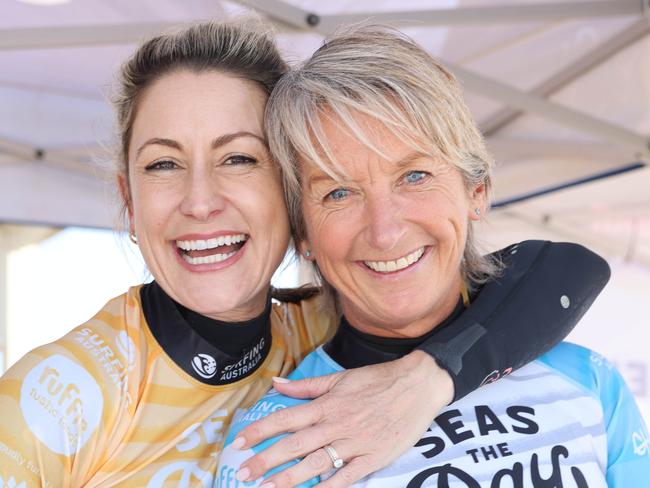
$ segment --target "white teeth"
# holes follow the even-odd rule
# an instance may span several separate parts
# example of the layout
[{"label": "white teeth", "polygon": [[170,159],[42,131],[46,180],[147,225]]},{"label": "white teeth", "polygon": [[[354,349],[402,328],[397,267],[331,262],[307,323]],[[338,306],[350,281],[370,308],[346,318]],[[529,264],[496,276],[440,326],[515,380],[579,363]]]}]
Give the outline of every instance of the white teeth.
[{"label": "white teeth", "polygon": [[419,260],[422,256],[426,248],[422,247],[408,255],[392,261],[364,261],[365,265],[376,272],[387,273],[398,271],[406,268]]},{"label": "white teeth", "polygon": [[229,253],[223,254],[215,254],[206,256],[198,257],[192,257],[186,254],[182,254],[183,259],[187,262],[192,265],[209,264],[220,262],[225,260],[237,253],[234,251]]},{"label": "white teeth", "polygon": [[222,236],[205,240],[180,240],[176,241],[176,246],[185,251],[200,250],[213,249],[221,246],[234,244],[248,240],[245,234],[238,234],[236,235],[232,235]]}]

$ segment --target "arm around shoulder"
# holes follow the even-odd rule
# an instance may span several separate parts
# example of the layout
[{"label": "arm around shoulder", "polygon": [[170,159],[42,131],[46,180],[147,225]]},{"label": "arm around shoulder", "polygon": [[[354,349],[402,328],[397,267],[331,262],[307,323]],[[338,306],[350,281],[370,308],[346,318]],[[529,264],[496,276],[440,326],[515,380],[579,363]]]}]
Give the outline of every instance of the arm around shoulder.
[{"label": "arm around shoulder", "polygon": [[419,348],[433,356],[439,365],[447,371],[453,380],[455,389],[454,402],[482,385],[495,381],[542,355],[560,342],[575,326],[609,280],[610,272],[608,264],[598,255],[578,244],[543,241],[525,241],[494,252],[494,258],[503,264],[502,273],[484,285],[473,298],[470,305],[454,323],[422,344]]}]

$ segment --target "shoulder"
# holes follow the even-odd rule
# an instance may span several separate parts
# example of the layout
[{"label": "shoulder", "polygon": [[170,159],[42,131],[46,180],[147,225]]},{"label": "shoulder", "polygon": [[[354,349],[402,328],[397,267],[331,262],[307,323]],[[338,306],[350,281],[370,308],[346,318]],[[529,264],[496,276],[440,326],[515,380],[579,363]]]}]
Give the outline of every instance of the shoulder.
[{"label": "shoulder", "polygon": [[633,405],[636,410],[634,399],[619,371],[606,357],[590,349],[564,341],[539,358],[538,360],[556,372],[583,388],[599,399],[607,416],[612,414],[623,406]]},{"label": "shoulder", "polygon": [[615,377],[619,376],[614,366],[603,356],[585,347],[575,344],[567,342],[562,342],[540,357],[538,360],[558,373],[563,375],[587,389],[594,392],[598,392],[601,383],[610,377]]},{"label": "shoulder", "polygon": [[569,343],[562,343],[539,359],[587,389],[598,398],[602,409],[603,423],[607,438],[608,463],[607,470],[608,486],[615,487],[641,486],[650,472],[650,436],[634,397],[616,367],[605,357],[589,349]]},{"label": "shoulder", "polygon": [[147,350],[146,340],[141,327],[141,309],[138,293],[139,287],[134,287],[124,294],[110,300],[88,321],[76,327],[56,341],[39,347],[28,353],[7,371],[0,381],[0,392],[10,390],[15,400],[24,403],[40,391],[47,396],[62,392],[67,388],[88,400],[88,405],[84,405],[84,412],[89,413],[95,405],[101,411],[111,403],[122,402],[129,397],[129,383],[137,376]]},{"label": "shoulder", "polygon": [[111,300],[89,321],[73,329],[57,341],[38,347],[23,357],[0,378],[0,403],[5,416],[0,429],[2,439],[15,439],[21,449],[34,450],[39,458],[47,453],[66,456],[76,455],[81,451],[96,452],[97,447],[109,438],[108,432],[120,416],[119,411],[128,405],[132,390],[139,387],[133,380],[138,374],[139,353],[137,344],[141,342],[128,317],[134,314],[139,307],[136,297],[137,289],[132,290]]}]

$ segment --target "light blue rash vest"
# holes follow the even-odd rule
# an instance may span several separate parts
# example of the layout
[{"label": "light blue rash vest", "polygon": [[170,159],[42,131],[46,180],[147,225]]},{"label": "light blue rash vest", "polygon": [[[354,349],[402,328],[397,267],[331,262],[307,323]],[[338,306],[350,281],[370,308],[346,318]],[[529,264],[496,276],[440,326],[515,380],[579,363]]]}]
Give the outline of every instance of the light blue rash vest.
[{"label": "light blue rash vest", "polygon": [[[650,437],[631,394],[620,375],[605,358],[585,348],[563,342],[535,361],[499,381],[486,385],[447,407],[437,418],[418,443],[390,465],[355,483],[353,487],[399,488],[439,487],[443,488],[650,488]],[[306,400],[288,398],[272,390],[249,410],[238,412],[227,435],[216,476],[215,488],[247,488],[259,486],[266,478],[296,462],[286,464],[268,473],[260,481],[244,483],[235,480],[235,473],[246,459],[276,442],[280,437],[266,441],[249,450],[236,450],[229,446],[240,431],[254,421],[280,409],[300,404]],[[308,356],[288,378],[300,379],[333,373],[343,370],[321,347]],[[320,480],[315,478],[299,487],[315,486]]]}]

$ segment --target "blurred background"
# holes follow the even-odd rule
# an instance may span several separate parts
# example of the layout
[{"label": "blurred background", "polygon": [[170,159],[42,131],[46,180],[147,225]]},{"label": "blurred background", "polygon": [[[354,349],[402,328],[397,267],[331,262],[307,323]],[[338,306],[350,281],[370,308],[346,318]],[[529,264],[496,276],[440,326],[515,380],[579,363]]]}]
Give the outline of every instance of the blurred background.
[{"label": "blurred background", "polygon": [[[398,26],[451,68],[464,85],[467,100],[497,160],[494,207],[480,232],[487,251],[524,239],[544,239],[579,242],[604,256],[612,266],[613,279],[569,339],[607,355],[621,370],[650,423],[650,168],[646,165],[650,157],[650,0],[331,0],[324,2],[305,0],[227,1],[211,0],[1,0],[0,5],[0,373],[35,346],[55,339],[93,315],[108,299],[149,278],[137,249],[116,229],[118,206],[110,170],[113,121],[108,99],[113,74],[142,38],[187,22],[254,13],[275,24],[282,49],[292,63],[307,57],[338,24],[369,19]],[[286,261],[274,279],[281,286],[297,285],[309,276],[294,262]]]}]

